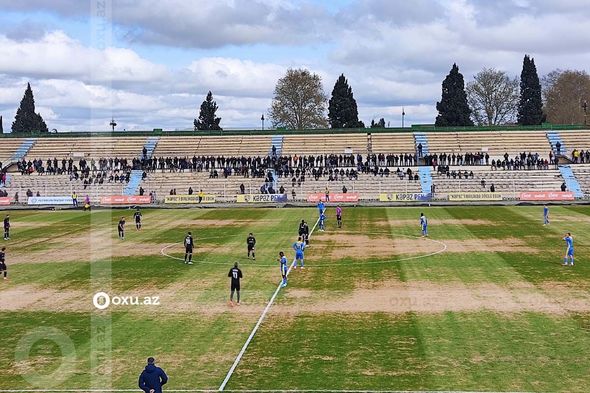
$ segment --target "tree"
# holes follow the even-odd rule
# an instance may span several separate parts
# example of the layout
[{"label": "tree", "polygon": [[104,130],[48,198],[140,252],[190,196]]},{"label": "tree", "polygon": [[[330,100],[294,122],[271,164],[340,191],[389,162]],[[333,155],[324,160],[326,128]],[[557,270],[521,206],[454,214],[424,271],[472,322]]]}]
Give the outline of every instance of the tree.
[{"label": "tree", "polygon": [[385,122],[384,118],[382,118],[377,122],[375,122],[373,118],[371,121],[370,129],[371,128],[385,128]]},{"label": "tree", "polygon": [[544,92],[545,100],[545,111],[548,121],[555,124],[584,124],[585,119],[583,107],[585,101],[587,105],[590,101],[590,77],[585,71],[569,70],[564,71],[558,70],[549,74],[544,78],[544,82],[547,82]]},{"label": "tree", "polygon": [[0,134],[3,134],[4,133],[3,128],[3,119],[1,115],[0,118]]},{"label": "tree", "polygon": [[355,128],[360,127],[358,116],[357,104],[347,80],[342,73],[335,83],[332,93],[332,96],[329,101],[328,113],[328,117],[331,128]]},{"label": "tree", "polygon": [[12,132],[18,133],[33,132],[37,131],[40,132],[48,132],[47,126],[42,117],[39,113],[35,113],[35,103],[32,90],[29,83],[28,83],[22,100],[16,114],[15,119],[12,125]]},{"label": "tree", "polygon": [[217,104],[213,99],[212,93],[213,92],[209,91],[204,102],[201,104],[200,109],[199,118],[194,120],[194,124],[195,130],[222,130],[219,124],[221,119],[220,117],[216,117],[216,112],[218,108]]},{"label": "tree", "polygon": [[304,69],[289,69],[284,77],[279,79],[275,88],[273,101],[269,113],[274,127],[285,127],[299,130],[303,129],[322,128],[326,128],[328,123],[325,114],[325,110],[327,98],[323,90],[320,76]]},{"label": "tree", "polygon": [[505,72],[493,69],[485,69],[485,68],[474,76],[474,81],[468,83],[466,89],[469,106],[472,111],[471,115],[474,122],[480,125],[485,125],[489,126],[510,123],[514,121],[517,113],[518,103],[519,98],[518,89],[519,83],[517,78],[510,78]]},{"label": "tree", "polygon": [[442,84],[442,94],[441,101],[437,103],[436,108],[439,112],[434,125],[438,127],[461,126],[473,126],[473,122],[470,118],[471,112],[467,102],[467,98],[464,86],[464,79],[457,65],[453,64],[452,69],[445,79]]},{"label": "tree", "polygon": [[534,60],[527,55],[524,55],[523,66],[520,79],[520,98],[518,106],[518,113],[517,117],[519,125],[541,125],[543,118],[541,87]]}]

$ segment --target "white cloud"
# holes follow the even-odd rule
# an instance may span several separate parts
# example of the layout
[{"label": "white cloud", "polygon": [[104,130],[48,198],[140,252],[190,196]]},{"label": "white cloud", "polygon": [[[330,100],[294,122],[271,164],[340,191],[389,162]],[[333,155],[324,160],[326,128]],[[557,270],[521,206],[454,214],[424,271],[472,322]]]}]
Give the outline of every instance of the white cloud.
[{"label": "white cloud", "polygon": [[164,66],[155,64],[143,59],[130,49],[122,48],[108,48],[101,50],[84,46],[61,31],[54,31],[46,34],[39,40],[16,41],[0,34],[0,74],[35,77],[60,78],[75,78],[82,81],[107,83],[116,82],[142,82],[156,80],[165,76],[166,70]]}]

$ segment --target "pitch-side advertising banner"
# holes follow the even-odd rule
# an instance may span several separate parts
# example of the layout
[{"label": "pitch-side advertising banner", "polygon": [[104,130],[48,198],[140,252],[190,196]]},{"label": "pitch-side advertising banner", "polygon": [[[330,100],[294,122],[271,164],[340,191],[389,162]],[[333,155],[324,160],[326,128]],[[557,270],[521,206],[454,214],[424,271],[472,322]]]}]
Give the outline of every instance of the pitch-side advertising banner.
[{"label": "pitch-side advertising banner", "polygon": [[379,196],[379,201],[385,202],[398,201],[427,201],[431,200],[431,194],[415,193],[391,193],[387,194],[382,192]]},{"label": "pitch-side advertising banner", "polygon": [[115,195],[117,196],[112,196],[100,197],[100,205],[120,205],[141,204],[150,204],[151,200],[150,196],[135,196]]},{"label": "pitch-side advertising banner", "polygon": [[64,196],[62,197],[58,196],[53,197],[28,197],[28,205],[72,205],[73,201],[71,196]]},{"label": "pitch-side advertising banner", "polygon": [[202,199],[199,203],[199,195],[175,195],[165,196],[165,204],[189,204],[210,203],[215,203],[216,199],[215,195],[202,195]]},{"label": "pitch-side advertising banner", "polygon": [[313,194],[309,194],[307,200],[309,202],[319,202],[320,200],[325,202],[359,202],[359,193],[337,193],[329,194],[329,200],[327,201],[325,193],[315,193]]},{"label": "pitch-side advertising banner", "polygon": [[11,201],[10,197],[0,197],[0,205],[4,206],[6,205],[10,205]]},{"label": "pitch-side advertising banner", "polygon": [[449,201],[502,201],[502,194],[497,192],[491,193],[493,192],[465,192],[463,193],[456,192],[452,193],[448,193]]},{"label": "pitch-side advertising banner", "polygon": [[235,200],[239,203],[246,203],[244,202],[253,203],[264,203],[283,202],[287,202],[287,194],[238,194]]},{"label": "pitch-side advertising banner", "polygon": [[531,191],[529,192],[524,192],[520,193],[519,199],[523,201],[563,201],[574,200],[573,192],[547,191]]}]

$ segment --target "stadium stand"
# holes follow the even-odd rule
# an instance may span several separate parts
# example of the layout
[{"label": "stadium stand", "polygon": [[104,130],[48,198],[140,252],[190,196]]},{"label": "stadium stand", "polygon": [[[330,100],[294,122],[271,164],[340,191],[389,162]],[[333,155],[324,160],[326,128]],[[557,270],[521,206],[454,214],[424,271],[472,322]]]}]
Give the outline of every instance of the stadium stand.
[{"label": "stadium stand", "polygon": [[[437,167],[411,167],[414,176],[418,173],[418,179],[400,179],[396,173],[397,161],[392,165],[391,155],[408,155],[408,162],[398,163],[402,173],[415,162],[417,140],[412,132],[394,133],[355,133],[312,135],[274,135],[202,136],[166,135],[161,137],[135,136],[75,137],[38,138],[26,155],[25,160],[56,158],[60,161],[65,158],[72,158],[76,166],[81,157],[88,160],[102,158],[127,158],[130,165],[119,172],[119,176],[130,174],[129,179],[99,183],[84,184],[83,178],[73,178],[68,174],[51,175],[34,173],[29,175],[20,174],[14,165],[9,170],[10,182],[4,189],[12,196],[18,192],[22,202],[27,191],[44,196],[68,195],[75,191],[82,196],[89,195],[94,201],[101,196],[138,194],[141,187],[145,196],[155,191],[160,201],[175,188],[179,194],[186,194],[190,186],[196,194],[200,190],[209,195],[216,195],[220,201],[234,201],[243,183],[246,193],[258,193],[265,182],[264,173],[276,169],[263,167],[263,174],[250,177],[233,173],[226,177],[222,175],[223,167],[217,166],[219,177],[211,178],[209,169],[204,168],[202,172],[158,170],[141,170],[130,162],[142,157],[144,147],[156,159],[164,158],[221,157],[266,157],[271,154],[273,145],[277,147],[277,156],[334,155],[353,158],[353,165],[345,159],[331,168],[358,170],[357,176],[343,176],[330,180],[326,172],[316,180],[309,169],[303,182],[298,176],[293,186],[292,175],[283,177],[274,172],[272,181],[275,191],[282,187],[291,200],[294,190],[296,200],[305,200],[308,194],[324,192],[327,186],[333,193],[341,192],[343,186],[350,192],[359,192],[364,200],[376,200],[380,193],[428,193],[433,185],[437,196],[443,198],[447,192],[487,192],[493,183],[495,190],[510,198],[522,191],[540,190],[559,191],[563,183],[579,197],[590,192],[590,166],[583,164],[571,164],[571,173],[550,165],[548,170],[534,166],[519,170],[492,169],[489,165],[451,165],[449,171],[473,172],[475,176],[459,179],[436,172]],[[491,159],[503,159],[506,153],[513,157],[524,152],[538,152],[540,157],[546,159],[551,149],[547,131],[525,131],[475,132],[425,132],[426,152],[433,154],[463,154],[476,153],[487,149]],[[570,149],[590,150],[590,135],[583,131],[559,131],[559,139]],[[0,160],[7,162],[23,145],[25,138],[1,138],[0,143]],[[364,171],[356,166],[357,155],[361,155],[365,163],[368,149],[378,155]],[[109,170],[107,176],[115,175],[114,171]],[[371,173],[376,167],[378,174]]]}]

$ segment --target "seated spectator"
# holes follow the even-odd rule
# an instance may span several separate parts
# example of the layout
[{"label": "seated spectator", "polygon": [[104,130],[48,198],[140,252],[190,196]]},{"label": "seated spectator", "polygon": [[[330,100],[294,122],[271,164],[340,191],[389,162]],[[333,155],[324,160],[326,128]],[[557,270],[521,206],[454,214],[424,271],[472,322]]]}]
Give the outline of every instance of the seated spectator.
[{"label": "seated spectator", "polygon": [[188,191],[188,195],[193,195],[193,190],[191,186],[189,186]]},{"label": "seated spectator", "polygon": [[241,194],[245,194],[245,187],[243,183],[241,184],[240,185],[240,192]]},{"label": "seated spectator", "polygon": [[561,191],[564,192],[567,190],[567,187],[564,181],[561,185]]},{"label": "seated spectator", "polygon": [[493,183],[492,183],[490,187],[490,192],[495,192],[495,187]]}]

